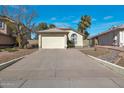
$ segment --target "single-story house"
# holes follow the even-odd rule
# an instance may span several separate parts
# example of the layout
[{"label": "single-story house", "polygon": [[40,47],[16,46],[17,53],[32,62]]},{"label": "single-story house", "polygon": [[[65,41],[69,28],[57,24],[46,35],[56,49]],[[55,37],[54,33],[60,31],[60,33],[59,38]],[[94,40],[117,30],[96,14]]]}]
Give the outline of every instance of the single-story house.
[{"label": "single-story house", "polygon": [[124,47],[124,25],[120,25],[120,26],[113,27],[111,28],[107,31],[99,34],[90,38],[90,44],[91,46],[96,45],[100,45],[113,46]]},{"label": "single-story house", "polygon": [[0,48],[3,48],[13,46],[15,43],[15,36],[14,38],[11,34],[11,31],[9,30],[7,26],[4,22],[0,21]]},{"label": "single-story house", "polygon": [[83,47],[83,36],[80,34],[69,28],[55,28],[51,29],[38,31],[39,37],[39,48],[44,48],[49,49],[47,48],[51,49],[56,48],[54,49],[58,48],[62,49],[67,48],[67,42],[69,39],[72,43],[73,41],[74,46],[77,47]]}]

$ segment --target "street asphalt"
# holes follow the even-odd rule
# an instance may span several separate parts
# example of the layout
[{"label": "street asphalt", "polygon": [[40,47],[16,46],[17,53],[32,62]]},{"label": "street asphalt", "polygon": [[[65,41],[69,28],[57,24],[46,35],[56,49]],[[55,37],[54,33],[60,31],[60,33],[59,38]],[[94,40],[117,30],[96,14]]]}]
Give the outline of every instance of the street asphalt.
[{"label": "street asphalt", "polygon": [[95,60],[82,53],[77,49],[41,49],[37,51],[29,55],[28,55],[23,59],[12,65],[1,71],[0,72],[0,87],[2,88],[6,87],[5,88],[9,87],[10,88],[14,87],[17,88],[23,87],[24,88],[115,88],[124,87],[124,76],[121,75],[115,72],[101,64]]}]

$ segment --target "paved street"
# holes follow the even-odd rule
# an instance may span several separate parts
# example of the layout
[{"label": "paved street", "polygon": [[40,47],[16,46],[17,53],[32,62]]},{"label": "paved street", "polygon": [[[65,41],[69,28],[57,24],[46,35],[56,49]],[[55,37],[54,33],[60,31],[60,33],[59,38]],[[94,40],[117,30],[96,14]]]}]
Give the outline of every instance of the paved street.
[{"label": "paved street", "polygon": [[65,87],[70,88],[70,87],[74,88],[79,87],[116,87],[116,88],[120,87],[124,87],[124,77],[117,73],[112,71],[108,68],[100,64],[95,60],[90,58],[82,53],[78,50],[74,49],[60,50],[48,50],[42,49],[32,54],[27,56],[23,59],[7,68],[1,71],[0,72],[0,87],[25,87],[23,88],[30,87],[45,87],[50,88],[54,87],[61,88]]}]

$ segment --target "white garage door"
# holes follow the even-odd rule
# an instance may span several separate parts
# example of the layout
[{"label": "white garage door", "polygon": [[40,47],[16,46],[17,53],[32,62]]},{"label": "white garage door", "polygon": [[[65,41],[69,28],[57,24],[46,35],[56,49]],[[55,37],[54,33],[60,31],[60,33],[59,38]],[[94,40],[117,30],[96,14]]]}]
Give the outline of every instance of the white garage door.
[{"label": "white garage door", "polygon": [[56,37],[48,36],[43,36],[42,39],[42,48],[52,48],[50,49],[55,48],[64,48],[65,46],[65,41],[64,36],[54,36]]}]

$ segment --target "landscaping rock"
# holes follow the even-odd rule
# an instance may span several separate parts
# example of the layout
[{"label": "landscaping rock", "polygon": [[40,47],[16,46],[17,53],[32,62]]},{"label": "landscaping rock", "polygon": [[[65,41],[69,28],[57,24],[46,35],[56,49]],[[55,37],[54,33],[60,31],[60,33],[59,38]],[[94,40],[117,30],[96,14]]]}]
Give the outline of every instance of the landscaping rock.
[{"label": "landscaping rock", "polygon": [[110,53],[106,55],[105,55],[98,57],[104,60],[108,61],[112,63],[116,62],[115,61],[118,57],[118,55],[119,51],[112,50],[111,53]]}]

